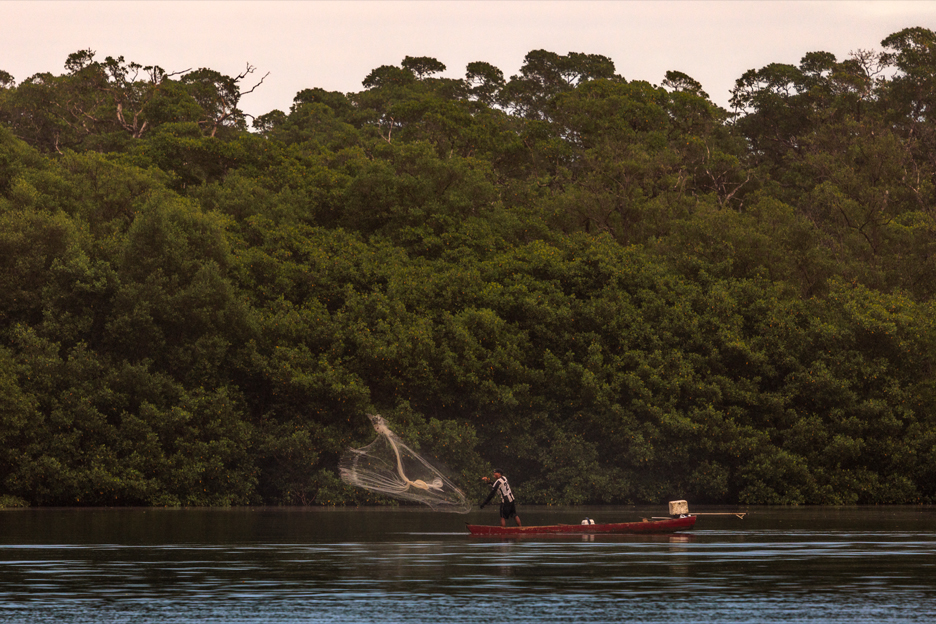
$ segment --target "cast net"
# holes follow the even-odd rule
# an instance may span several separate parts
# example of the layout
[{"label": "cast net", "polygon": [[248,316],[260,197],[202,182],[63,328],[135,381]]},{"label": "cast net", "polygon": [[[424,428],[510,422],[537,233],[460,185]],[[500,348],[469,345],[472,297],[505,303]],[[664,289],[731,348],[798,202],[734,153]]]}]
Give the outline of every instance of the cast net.
[{"label": "cast net", "polygon": [[469,513],[471,506],[462,491],[448,478],[405,444],[388,427],[380,415],[369,415],[378,436],[371,444],[359,449],[350,449],[342,457],[339,464],[340,477],[346,483],[401,500],[422,503],[436,511],[459,513]]}]

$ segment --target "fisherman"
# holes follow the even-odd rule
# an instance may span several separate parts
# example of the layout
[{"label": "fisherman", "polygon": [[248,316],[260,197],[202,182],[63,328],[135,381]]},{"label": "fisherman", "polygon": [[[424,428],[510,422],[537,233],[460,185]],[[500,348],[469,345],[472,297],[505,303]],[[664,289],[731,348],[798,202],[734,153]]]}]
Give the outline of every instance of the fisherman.
[{"label": "fisherman", "polygon": [[[500,522],[502,527],[506,526],[506,521],[513,516],[517,526],[522,526],[520,517],[517,515],[515,498],[511,490],[506,477],[500,469],[494,469],[493,474],[495,479],[491,485],[491,492],[484,501],[479,505],[482,510],[491,500],[495,494],[499,493],[501,497],[500,514]],[[491,480],[486,476],[481,478],[486,484]]]}]

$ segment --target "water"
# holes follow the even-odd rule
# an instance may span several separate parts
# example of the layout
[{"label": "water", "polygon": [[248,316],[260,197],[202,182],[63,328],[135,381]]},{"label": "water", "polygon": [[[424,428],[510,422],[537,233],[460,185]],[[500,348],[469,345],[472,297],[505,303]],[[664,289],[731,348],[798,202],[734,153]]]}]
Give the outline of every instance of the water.
[{"label": "water", "polygon": [[[692,532],[662,536],[525,537],[520,539],[470,538],[463,522],[492,523],[497,512],[484,511],[462,516],[417,511],[284,509],[177,510],[149,509],[53,510],[11,510],[0,512],[0,622],[421,622],[911,622],[931,619],[936,600],[936,509],[926,507],[794,509],[750,508],[744,521],[731,516],[702,516]],[[528,506],[521,509],[525,524],[577,523],[586,515],[603,522],[630,521],[663,512],[661,508],[536,509]]]}]

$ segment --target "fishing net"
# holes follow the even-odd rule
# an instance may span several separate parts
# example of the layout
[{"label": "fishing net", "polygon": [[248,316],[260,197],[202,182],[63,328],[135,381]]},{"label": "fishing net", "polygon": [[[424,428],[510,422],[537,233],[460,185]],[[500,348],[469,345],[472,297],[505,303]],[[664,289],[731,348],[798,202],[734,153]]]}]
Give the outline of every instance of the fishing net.
[{"label": "fishing net", "polygon": [[469,513],[471,506],[464,494],[454,483],[405,444],[388,427],[380,415],[369,415],[378,436],[371,444],[359,449],[350,449],[342,457],[339,464],[340,477],[346,483],[401,500],[422,503],[436,511],[458,513]]}]

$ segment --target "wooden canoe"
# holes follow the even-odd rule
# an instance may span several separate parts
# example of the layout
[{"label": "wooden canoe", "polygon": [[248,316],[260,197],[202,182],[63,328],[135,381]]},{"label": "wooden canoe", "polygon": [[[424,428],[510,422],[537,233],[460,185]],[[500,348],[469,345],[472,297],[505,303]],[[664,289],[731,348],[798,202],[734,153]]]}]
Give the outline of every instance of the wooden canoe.
[{"label": "wooden canoe", "polygon": [[596,524],[566,524],[535,526],[516,526],[466,525],[471,535],[476,536],[509,536],[555,534],[641,534],[668,533],[691,529],[696,524],[696,517],[691,515],[684,517],[636,522]]}]

